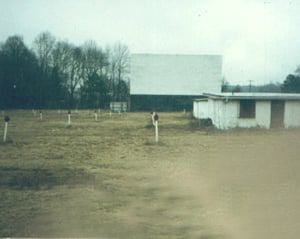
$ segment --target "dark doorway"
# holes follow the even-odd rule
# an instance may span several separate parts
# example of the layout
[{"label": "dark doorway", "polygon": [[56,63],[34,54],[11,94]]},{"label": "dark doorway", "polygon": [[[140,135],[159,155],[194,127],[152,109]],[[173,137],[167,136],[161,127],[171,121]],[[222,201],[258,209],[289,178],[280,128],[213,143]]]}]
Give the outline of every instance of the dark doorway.
[{"label": "dark doorway", "polygon": [[272,128],[279,127],[283,127],[284,125],[284,108],[285,102],[283,101],[277,100],[275,101],[271,101],[271,126]]}]

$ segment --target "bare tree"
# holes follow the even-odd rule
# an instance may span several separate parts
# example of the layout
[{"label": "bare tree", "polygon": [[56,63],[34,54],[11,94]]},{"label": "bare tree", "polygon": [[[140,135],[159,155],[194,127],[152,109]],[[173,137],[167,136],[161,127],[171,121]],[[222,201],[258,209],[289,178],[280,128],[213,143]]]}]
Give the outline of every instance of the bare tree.
[{"label": "bare tree", "polygon": [[47,72],[52,64],[53,63],[52,52],[54,50],[55,42],[56,41],[54,36],[52,36],[50,32],[42,32],[42,33],[38,35],[36,39],[34,41],[34,47],[33,47],[36,54],[41,68],[43,72],[43,73],[47,73]]},{"label": "bare tree", "polygon": [[77,88],[79,88],[80,84],[83,80],[84,60],[84,56],[83,51],[81,47],[77,47],[67,42],[57,42],[55,49],[53,52],[53,58],[54,68],[58,71],[63,82],[62,83],[64,87],[67,91],[69,96],[69,107],[73,107],[74,105],[75,92]]},{"label": "bare tree", "polygon": [[79,47],[72,47],[71,52],[70,64],[69,73],[69,77],[67,81],[67,86],[69,93],[70,98],[69,102],[71,109],[74,105],[74,94],[76,89],[80,84],[82,80],[83,76],[83,53],[81,48]]},{"label": "bare tree", "polygon": [[[73,102],[74,100],[69,99],[72,97],[70,93],[73,90],[70,90],[70,83],[69,85],[70,79],[71,60],[72,58],[72,49],[75,47],[69,43],[65,41],[60,41],[56,43],[55,48],[53,51],[53,69],[56,74],[56,76],[59,80],[59,83],[61,86],[62,93],[61,97],[63,100],[65,106],[66,102],[67,101],[65,101],[68,96],[68,102]],[[59,92],[55,92],[57,93],[59,94]],[[56,96],[60,97],[60,95]],[[74,96],[74,91],[73,94]]]},{"label": "bare tree", "polygon": [[45,103],[49,97],[50,92],[48,90],[47,91],[49,82],[51,79],[51,68],[53,64],[52,52],[54,48],[55,42],[55,37],[53,36],[48,32],[44,32],[40,34],[39,34],[35,40],[34,41],[33,48],[37,57],[39,66],[40,68],[40,74],[38,86],[39,90],[39,104],[40,106],[45,105]]},{"label": "bare tree", "polygon": [[98,47],[94,41],[88,41],[82,46],[84,57],[84,63],[85,73],[87,77],[91,76],[94,74],[102,75],[106,73],[105,71],[106,67],[108,64],[108,58],[101,48]]},{"label": "bare tree", "polygon": [[56,43],[55,48],[53,51],[53,64],[54,68],[57,68],[61,74],[66,75],[70,62],[72,45],[67,42],[63,41],[60,41]]},{"label": "bare tree", "polygon": [[124,83],[128,84],[126,77],[129,72],[129,62],[130,52],[128,46],[120,43],[116,43],[112,48],[109,53],[110,67],[110,75],[111,81],[112,93],[114,100],[121,100],[121,98],[124,98],[123,89]]},{"label": "bare tree", "polygon": [[81,83],[81,101],[85,104],[90,106],[88,107],[99,107],[100,105],[104,106],[108,101],[107,92],[107,74],[108,58],[106,54],[102,49],[98,47],[94,41],[88,41],[82,46],[83,52],[83,56],[84,60],[83,67],[83,80]]}]

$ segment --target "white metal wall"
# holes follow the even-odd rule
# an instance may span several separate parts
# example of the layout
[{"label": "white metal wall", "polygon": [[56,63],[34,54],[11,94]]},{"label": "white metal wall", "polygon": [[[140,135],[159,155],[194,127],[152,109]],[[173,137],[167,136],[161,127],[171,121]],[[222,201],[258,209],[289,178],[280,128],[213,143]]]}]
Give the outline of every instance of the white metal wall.
[{"label": "white metal wall", "polygon": [[287,128],[292,127],[299,127],[300,125],[300,102],[298,101],[286,101],[285,106],[284,126]]},{"label": "white metal wall", "polygon": [[270,111],[271,107],[270,105],[270,101],[256,101],[256,117],[252,119],[253,118],[239,118],[239,108],[240,104],[238,100],[234,101],[219,100],[215,100],[209,99],[209,118],[211,118],[215,126],[220,129],[228,129],[237,127],[246,128],[256,127],[269,128],[270,126]]},{"label": "white metal wall", "polygon": [[256,107],[255,118],[244,119],[242,118],[238,118],[238,123],[237,127],[245,128],[256,127],[266,128],[270,128],[271,114],[271,101],[256,101]]},{"label": "white metal wall", "polygon": [[198,101],[194,101],[193,104],[193,116],[198,119],[202,119],[209,118],[208,115],[208,101],[206,100],[202,100]]}]

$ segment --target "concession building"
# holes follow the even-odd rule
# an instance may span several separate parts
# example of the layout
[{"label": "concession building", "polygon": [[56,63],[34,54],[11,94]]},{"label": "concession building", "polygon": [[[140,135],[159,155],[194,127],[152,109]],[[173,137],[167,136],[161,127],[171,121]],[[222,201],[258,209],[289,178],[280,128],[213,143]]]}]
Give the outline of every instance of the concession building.
[{"label": "concession building", "polygon": [[283,127],[285,128],[300,127],[300,94],[280,93],[204,93],[205,98],[194,99],[193,104],[193,116],[198,119],[210,119],[214,126],[220,129],[227,129],[239,127],[242,128],[248,128],[255,127],[268,128]]}]

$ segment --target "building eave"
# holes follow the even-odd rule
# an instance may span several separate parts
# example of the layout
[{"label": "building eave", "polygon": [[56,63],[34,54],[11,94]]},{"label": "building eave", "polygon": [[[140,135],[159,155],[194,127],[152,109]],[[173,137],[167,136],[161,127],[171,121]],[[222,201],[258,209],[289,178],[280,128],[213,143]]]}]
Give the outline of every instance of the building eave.
[{"label": "building eave", "polygon": [[228,100],[300,100],[300,94],[284,93],[203,93],[203,97],[204,96],[211,99]]}]

